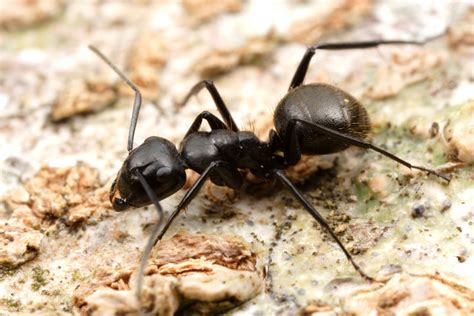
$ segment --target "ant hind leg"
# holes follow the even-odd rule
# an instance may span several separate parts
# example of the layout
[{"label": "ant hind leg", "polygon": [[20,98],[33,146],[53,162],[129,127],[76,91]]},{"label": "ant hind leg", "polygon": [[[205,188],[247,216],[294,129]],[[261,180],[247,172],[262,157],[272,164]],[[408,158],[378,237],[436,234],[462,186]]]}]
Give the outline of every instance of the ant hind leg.
[{"label": "ant hind leg", "polygon": [[449,182],[450,181],[450,177],[431,169],[426,168],[422,166],[413,165],[410,163],[387,151],[364,140],[359,139],[324,126],[323,125],[298,119],[293,119],[288,122],[287,131],[288,135],[284,147],[287,151],[291,152],[291,147],[296,147],[297,137],[295,129],[297,123],[304,124],[316,129],[321,133],[347,144],[363,148],[371,149],[378,152],[387,157],[411,169],[415,169],[423,171],[441,178]]},{"label": "ant hind leg", "polygon": [[364,278],[369,281],[374,281],[374,279],[366,274],[359,266],[355,261],[331,228],[326,221],[316,209],[312,206],[310,202],[306,200],[302,194],[294,185],[284,174],[282,170],[274,170],[274,174],[278,179],[293,195],[302,205],[305,209],[321,226],[333,239],[338,245],[352,265],[359,274]]},{"label": "ant hind leg", "polygon": [[408,45],[423,45],[430,41],[438,38],[444,34],[444,33],[419,41],[391,40],[380,40],[368,41],[352,42],[330,43],[324,43],[318,44],[308,48],[307,49],[296,70],[289,87],[289,91],[299,86],[303,83],[305,77],[310,63],[312,58],[315,54],[317,50],[337,50],[360,49],[371,48],[383,45],[403,44]]}]

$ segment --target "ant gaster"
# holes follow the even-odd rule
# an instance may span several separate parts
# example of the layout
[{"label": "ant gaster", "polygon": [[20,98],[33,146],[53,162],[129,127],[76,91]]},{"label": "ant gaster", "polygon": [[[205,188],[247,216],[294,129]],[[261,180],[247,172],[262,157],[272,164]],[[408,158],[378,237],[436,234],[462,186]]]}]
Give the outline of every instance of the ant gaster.
[{"label": "ant gaster", "polygon": [[[368,142],[366,138],[370,130],[370,121],[366,110],[354,97],[336,87],[326,84],[303,84],[311,59],[317,50],[337,50],[369,48],[389,44],[406,44],[421,45],[435,37],[420,41],[386,40],[338,43],[326,43],[309,47],[300,62],[289,87],[289,91],[278,104],[274,113],[275,130],[271,130],[268,141],[262,141],[252,132],[239,129],[213,82],[209,80],[201,81],[192,88],[183,101],[182,105],[204,88],[208,90],[223,120],[206,110],[196,117],[184,137],[179,150],[168,140],[155,136],[150,137],[133,150],[133,140],[141,103],[141,94],[137,87],[100,52],[94,47],[90,46],[135,92],[135,97],[128,140],[128,155],[111,188],[110,199],[115,210],[122,211],[132,207],[140,207],[153,203],[158,211],[159,219],[145,248],[139,270],[137,289],[137,295],[139,300],[144,269],[152,247],[162,237],[181,210],[188,206],[208,178],[216,185],[238,189],[243,183],[244,179],[239,169],[247,169],[256,176],[271,181],[277,180],[290,191],[306,210],[331,236],[360,275],[369,280],[373,279],[364,273],[335,234],[326,221],[284,174],[283,170],[297,163],[303,155],[321,155],[339,152],[352,145],[364,148],[372,149],[409,168],[421,170],[449,181],[448,177],[433,170],[413,165],[389,152]],[[163,212],[159,201],[173,194],[183,187],[186,179],[185,171],[188,167],[201,175],[187,192],[163,226]],[[203,120],[207,121],[212,131],[207,132],[199,131]]]}]

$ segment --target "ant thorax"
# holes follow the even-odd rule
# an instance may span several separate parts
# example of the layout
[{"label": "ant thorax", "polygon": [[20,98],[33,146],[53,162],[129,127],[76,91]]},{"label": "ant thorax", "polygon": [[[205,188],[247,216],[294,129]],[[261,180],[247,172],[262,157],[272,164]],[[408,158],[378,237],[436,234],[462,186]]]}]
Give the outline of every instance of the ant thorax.
[{"label": "ant thorax", "polygon": [[[210,163],[217,161],[225,161],[228,165],[228,172],[234,174],[237,178],[238,169],[249,169],[258,176],[262,176],[270,170],[275,169],[281,169],[282,165],[277,163],[273,157],[273,153],[268,143],[259,140],[255,134],[251,132],[243,131],[236,132],[229,130],[218,129],[208,132],[195,132],[184,139],[181,149],[181,156],[186,166],[201,174],[208,167]],[[219,185],[226,184],[226,181],[221,181],[220,177],[216,175],[210,178]]]}]

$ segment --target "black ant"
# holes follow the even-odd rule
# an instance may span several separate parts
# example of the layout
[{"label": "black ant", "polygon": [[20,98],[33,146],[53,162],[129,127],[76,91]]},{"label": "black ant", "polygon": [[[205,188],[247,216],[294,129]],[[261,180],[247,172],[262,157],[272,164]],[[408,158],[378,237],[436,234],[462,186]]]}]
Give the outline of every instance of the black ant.
[{"label": "black ant", "polygon": [[[137,87],[95,47],[90,46],[135,92],[135,97],[128,139],[128,155],[111,187],[110,199],[114,209],[118,211],[154,204],[160,216],[144,251],[139,270],[136,298],[140,299],[144,268],[152,248],[163,236],[180,211],[188,206],[208,178],[216,185],[237,189],[242,186],[244,179],[239,169],[247,169],[256,176],[269,181],[277,180],[286,187],[319,224],[329,233],[361,276],[368,280],[374,280],[364,273],[335,234],[326,221],[284,174],[283,170],[297,163],[302,155],[323,155],[342,151],[352,145],[364,148],[372,149],[409,168],[418,169],[450,181],[448,177],[433,170],[420,166],[415,166],[391,153],[376,146],[365,140],[370,130],[370,120],[364,107],[352,96],[336,87],[326,84],[303,84],[311,59],[317,50],[337,50],[371,48],[381,45],[396,44],[422,45],[438,36],[421,41],[387,40],[318,44],[307,49],[291,81],[288,92],[279,103],[274,113],[275,130],[270,130],[269,141],[262,141],[252,132],[239,130],[212,80],[204,80],[195,85],[184,98],[183,105],[194,95],[206,87],[212,98],[223,120],[206,110],[196,117],[184,138],[178,151],[173,143],[161,137],[153,136],[146,139],[143,144],[133,149],[133,140],[141,103],[141,94]],[[163,213],[159,201],[173,194],[183,187],[186,179],[185,169],[190,168],[201,175],[186,193],[163,227]],[[210,132],[198,131],[204,119],[211,128]]]}]

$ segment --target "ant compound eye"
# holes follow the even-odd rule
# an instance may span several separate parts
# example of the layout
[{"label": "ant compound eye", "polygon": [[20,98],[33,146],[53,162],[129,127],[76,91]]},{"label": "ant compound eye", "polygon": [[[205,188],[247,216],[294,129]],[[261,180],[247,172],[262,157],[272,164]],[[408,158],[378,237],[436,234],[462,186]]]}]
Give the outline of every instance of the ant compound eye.
[{"label": "ant compound eye", "polygon": [[126,201],[124,199],[120,198],[116,198],[114,201],[114,203],[121,206],[122,205],[126,205]]},{"label": "ant compound eye", "polygon": [[128,204],[126,200],[122,198],[114,198],[113,202],[113,206],[114,210],[118,211],[122,211],[128,208]]}]

